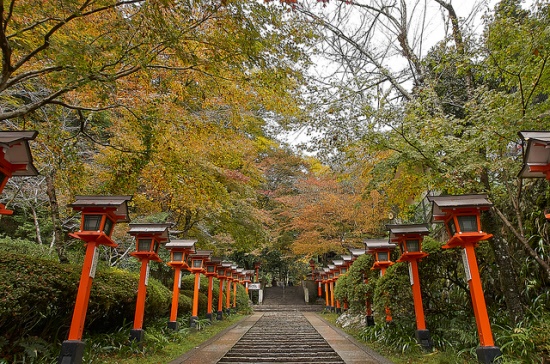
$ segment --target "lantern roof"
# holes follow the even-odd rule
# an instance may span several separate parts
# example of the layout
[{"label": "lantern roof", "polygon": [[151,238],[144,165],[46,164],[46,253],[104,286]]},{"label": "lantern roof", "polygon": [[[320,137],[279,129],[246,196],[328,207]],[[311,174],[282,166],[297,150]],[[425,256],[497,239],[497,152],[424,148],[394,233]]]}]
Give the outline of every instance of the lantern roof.
[{"label": "lantern roof", "polygon": [[323,267],[323,271],[326,273],[328,273],[330,270],[331,269],[327,267]]},{"label": "lantern roof", "polygon": [[524,155],[523,166],[517,177],[522,178],[548,178],[548,172],[550,170],[543,168],[550,165],[550,131],[520,131],[518,134],[524,142]]},{"label": "lantern roof", "polygon": [[429,235],[429,224],[389,224],[385,226],[387,230],[390,231],[390,239],[394,238],[398,236],[402,236],[410,234],[411,235]]},{"label": "lantern roof", "polygon": [[451,210],[475,208],[480,209],[487,209],[493,205],[488,199],[488,194],[466,194],[464,195],[456,195],[434,196],[427,196],[428,200],[433,203],[432,206],[432,219],[437,220],[448,215],[447,211]]},{"label": "lantern roof", "polygon": [[344,260],[332,260],[333,264],[336,266],[340,266],[344,265]]},{"label": "lantern roof", "polygon": [[231,267],[233,264],[233,262],[229,261],[222,261],[221,264],[221,266],[227,268],[231,268]]},{"label": "lantern roof", "polygon": [[35,131],[0,131],[0,146],[5,148],[4,151],[4,159],[8,162],[14,165],[26,166],[23,168],[18,168],[11,172],[13,176],[34,176],[39,174],[36,168],[33,164],[32,156],[28,142],[30,140],[34,140],[39,132]]},{"label": "lantern roof", "polygon": [[128,234],[133,236],[140,235],[154,235],[158,237],[162,241],[168,240],[169,236],[168,237],[169,232],[168,229],[173,225],[170,223],[129,223],[129,229]]},{"label": "lantern roof", "polygon": [[164,246],[169,249],[183,249],[190,250],[195,253],[195,243],[198,241],[195,239],[172,239],[172,240]]},{"label": "lantern roof", "polygon": [[353,258],[355,258],[364,254],[365,254],[365,249],[348,248]]},{"label": "lantern roof", "polygon": [[371,253],[375,251],[386,250],[393,250],[396,246],[396,244],[392,243],[389,242],[388,239],[365,239],[364,242],[366,246],[366,251],[367,253]]},{"label": "lantern roof", "polygon": [[88,196],[75,196],[75,202],[67,205],[75,210],[100,209],[113,209],[115,210],[114,214],[118,217],[120,222],[128,222],[129,220],[127,202],[131,200],[133,196],[123,195],[90,195]]},{"label": "lantern roof", "polygon": [[348,263],[352,261],[353,258],[352,255],[342,255],[341,257],[343,261]]},{"label": "lantern roof", "polygon": [[190,256],[190,258],[200,258],[204,260],[209,260],[213,251],[211,250],[196,250],[194,254],[193,252]]},{"label": "lantern roof", "polygon": [[329,264],[327,265],[329,269],[330,270],[334,270],[335,269],[335,265],[333,264]]}]

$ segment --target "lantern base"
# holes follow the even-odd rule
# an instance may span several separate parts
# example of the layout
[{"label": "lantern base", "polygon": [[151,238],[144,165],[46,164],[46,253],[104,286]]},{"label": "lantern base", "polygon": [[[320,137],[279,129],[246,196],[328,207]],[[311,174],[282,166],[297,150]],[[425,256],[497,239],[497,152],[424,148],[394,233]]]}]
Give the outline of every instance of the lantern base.
[{"label": "lantern base", "polygon": [[168,328],[174,330],[174,331],[178,331],[179,329],[179,323],[176,321],[169,321],[167,325]]},{"label": "lantern base", "polygon": [[428,351],[432,351],[433,346],[433,342],[431,338],[430,331],[426,329],[421,329],[423,330],[416,330],[415,334],[417,342],[419,343],[423,350]]},{"label": "lantern base", "polygon": [[142,329],[134,329],[130,330],[130,341],[133,341],[142,342],[144,338],[144,330]]},{"label": "lantern base", "polygon": [[85,347],[85,343],[81,341],[77,340],[67,340],[63,341],[58,363],[61,364],[81,364],[82,362]]},{"label": "lantern base", "polygon": [[220,321],[223,319],[223,311],[217,311],[217,315],[216,318],[219,322]]},{"label": "lantern base", "polygon": [[191,316],[190,319],[190,326],[191,328],[195,328],[196,326],[196,321],[198,320],[198,316]]},{"label": "lantern base", "polygon": [[367,317],[366,315],[366,325],[369,326],[375,326],[375,321],[373,316],[372,315],[368,315]]},{"label": "lantern base", "polygon": [[485,364],[491,364],[496,362],[497,358],[499,358],[502,354],[500,348],[495,346],[481,346],[476,349],[477,358],[478,357],[478,362]]}]

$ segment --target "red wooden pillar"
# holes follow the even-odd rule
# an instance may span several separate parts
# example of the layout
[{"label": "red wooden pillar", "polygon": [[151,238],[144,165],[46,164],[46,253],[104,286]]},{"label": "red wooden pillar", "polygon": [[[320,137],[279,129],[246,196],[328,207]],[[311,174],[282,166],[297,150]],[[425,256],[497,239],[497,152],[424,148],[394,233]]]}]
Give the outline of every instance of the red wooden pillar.
[{"label": "red wooden pillar", "polygon": [[330,291],[328,278],[327,277],[324,281],[325,289],[325,299],[326,303],[325,308],[330,311]]},{"label": "red wooden pillar", "polygon": [[141,261],[140,277],[138,285],[138,289],[133,328],[130,333],[130,340],[142,341],[144,334],[143,327],[145,307],[145,303],[149,272],[149,262],[152,260],[161,262],[158,252],[160,244],[168,241],[168,230],[171,224],[130,224],[129,234],[135,237],[136,243],[136,251],[130,254]]},{"label": "red wooden pillar", "polygon": [[223,305],[224,297],[223,292],[224,294],[225,273],[225,268],[219,266],[218,270],[218,274],[217,274],[219,282],[219,289],[218,302],[216,319],[218,320],[222,320],[223,318]]},{"label": "red wooden pillar", "polygon": [[70,328],[68,336],[68,341],[80,341],[82,338],[85,321],[93,279],[95,276],[95,268],[97,264],[97,249],[99,244],[95,242],[88,242],[86,245],[86,251],[76,299]]},{"label": "red wooden pillar", "polygon": [[206,316],[211,322],[213,318],[213,279],[217,274],[217,270],[218,266],[221,262],[221,258],[215,258],[211,257],[209,261],[205,263],[206,267],[205,274],[208,278],[208,282],[207,305],[207,311]]},{"label": "red wooden pillar", "polygon": [[424,350],[429,351],[433,348],[433,344],[429,330],[426,327],[418,268],[418,262],[422,259],[429,255],[422,251],[422,245],[423,237],[429,234],[429,224],[401,224],[399,225],[385,225],[390,232],[390,240],[398,244],[401,252],[401,256],[397,262],[408,262],[409,266],[409,273],[411,284],[415,312],[416,326],[416,338],[418,342]]},{"label": "red wooden pillar", "polygon": [[190,318],[190,328],[196,328],[196,322],[198,319],[199,301],[200,281],[200,277],[201,273],[205,272],[205,262],[209,261],[212,251],[206,250],[198,250],[189,257],[191,263],[189,268],[192,273],[195,274],[194,285],[193,301],[192,310],[192,314]]},{"label": "red wooden pillar", "polygon": [[176,331],[180,328],[177,319],[179,300],[179,296],[181,284],[182,269],[189,270],[189,267],[187,261],[189,254],[195,253],[195,246],[196,240],[173,240],[165,246],[170,250],[171,260],[166,264],[174,269],[174,278],[170,316],[168,323],[168,328]]},{"label": "red wooden pillar", "polygon": [[227,279],[226,300],[226,313],[230,315],[231,309],[231,291],[232,293],[231,287],[233,280],[232,274],[233,269],[231,267],[228,271],[226,281]]},{"label": "red wooden pillar", "polygon": [[[365,242],[366,248],[367,253],[371,254],[375,257],[375,262],[373,265],[372,270],[376,269],[380,269],[380,276],[384,276],[386,269],[390,266],[394,264],[391,260],[391,252],[395,249],[396,245],[392,243],[390,243],[385,239],[366,239]],[[385,322],[392,322],[391,310],[389,307],[385,307]]]},{"label": "red wooden pillar", "polygon": [[173,288],[172,297],[171,308],[168,327],[174,330],[178,330],[177,323],[177,316],[179,300],[179,290],[181,286],[181,267],[177,265],[174,269],[174,275]]}]

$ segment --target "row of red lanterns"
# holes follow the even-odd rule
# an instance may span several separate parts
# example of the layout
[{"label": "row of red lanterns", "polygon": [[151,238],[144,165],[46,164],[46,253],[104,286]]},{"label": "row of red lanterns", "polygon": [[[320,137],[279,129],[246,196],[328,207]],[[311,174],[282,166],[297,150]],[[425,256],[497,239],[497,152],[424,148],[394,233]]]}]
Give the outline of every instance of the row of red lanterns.
[{"label": "row of red lanterns", "polygon": [[[442,248],[462,248],[465,273],[469,285],[480,344],[476,351],[479,361],[483,363],[493,363],[501,354],[500,348],[495,345],[491,329],[474,249],[480,241],[487,240],[493,236],[482,231],[480,217],[481,211],[488,210],[492,205],[486,194],[472,194],[455,196],[427,196],[432,203],[432,222],[443,222],[450,238]],[[365,253],[373,254],[375,260],[372,269],[379,269],[382,277],[388,267],[394,264],[391,260],[391,252],[399,245],[401,255],[397,262],[409,262],[409,272],[414,303],[417,329],[415,335],[419,345],[430,351],[433,345],[429,331],[426,326],[422,301],[418,268],[418,262],[429,255],[421,250],[423,238],[429,234],[429,224],[403,224],[401,225],[385,225],[390,234],[388,239],[365,239],[365,249],[350,249],[351,256],[344,255],[341,260],[335,260],[318,274],[318,295],[321,296],[321,284],[325,284],[325,297],[327,309],[339,313],[341,308],[338,300],[334,301],[334,286],[340,274],[345,274],[355,259]],[[367,299],[367,324],[373,324],[372,311]],[[392,320],[390,309],[386,307],[385,314],[387,323]],[[314,272],[314,262],[310,260],[310,265]]]},{"label": "row of red lanterns", "polygon": [[[190,327],[197,327],[200,279],[201,273],[209,278],[208,293],[207,318],[212,319],[213,277],[220,279],[217,319],[221,321],[223,314],[224,291],[225,291],[226,314],[230,313],[231,308],[236,309],[237,283],[241,283],[247,288],[255,271],[242,269],[233,263],[212,257],[212,250],[197,250],[195,246],[196,240],[169,240],[170,224],[130,223],[128,233],[135,238],[136,250],[130,254],[140,260],[141,265],[133,329],[129,332],[132,340],[141,341],[144,335],[143,326],[146,292],[149,273],[149,261],[161,261],[158,252],[159,248],[163,243],[170,252],[170,260],[167,264],[174,269],[174,279],[172,303],[168,328],[178,330],[177,316],[179,293],[181,283],[182,271],[186,270],[195,275],[193,300]],[[81,342],[90,292],[97,264],[98,247],[102,245],[112,247],[118,246],[111,238],[115,223],[129,221],[127,203],[132,196],[76,196],[76,201],[68,206],[77,211],[81,211],[81,223],[79,231],[69,235],[86,242],[86,251],[68,339],[63,342],[59,363],[81,363],[85,344]],[[233,294],[233,303],[231,307],[231,290]]]}]

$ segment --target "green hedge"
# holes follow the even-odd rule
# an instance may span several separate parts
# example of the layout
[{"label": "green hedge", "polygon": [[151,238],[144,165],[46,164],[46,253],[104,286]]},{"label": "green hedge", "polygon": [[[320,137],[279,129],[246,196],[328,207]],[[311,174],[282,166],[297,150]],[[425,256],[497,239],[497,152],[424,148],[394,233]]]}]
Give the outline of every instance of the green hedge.
[{"label": "green hedge", "polygon": [[[71,322],[82,266],[61,264],[54,260],[38,258],[25,254],[13,253],[0,249],[0,327],[0,357],[11,357],[16,342],[26,338],[38,338],[50,343],[59,342],[66,339]],[[93,282],[85,324],[85,335],[113,332],[133,321],[134,317],[139,274],[113,268],[101,267],[100,264]],[[149,323],[165,318],[168,322],[172,295],[171,289],[150,277],[147,292],[145,310],[145,330]],[[191,313],[194,279],[194,275],[185,275],[182,280],[178,308],[178,316],[185,316]],[[199,316],[206,314],[208,279],[202,276],[199,300]],[[243,287],[239,284],[237,298],[239,307],[245,311],[249,310],[248,298]],[[219,293],[219,280],[213,279],[213,312],[217,312],[217,304]]]},{"label": "green hedge", "polygon": [[[54,261],[30,257],[25,255],[2,252],[0,256],[0,289],[3,293],[0,297],[0,332],[3,337],[0,341],[4,343],[2,350],[7,351],[13,342],[25,337],[36,336],[50,342],[66,339],[72,316],[82,266],[64,265]],[[115,269],[104,269],[97,270],[93,284],[86,319],[86,333],[114,330],[133,320],[139,275]],[[151,320],[164,316],[168,318],[168,311],[171,299],[171,292],[155,280],[149,279],[146,306],[146,319]]]}]

